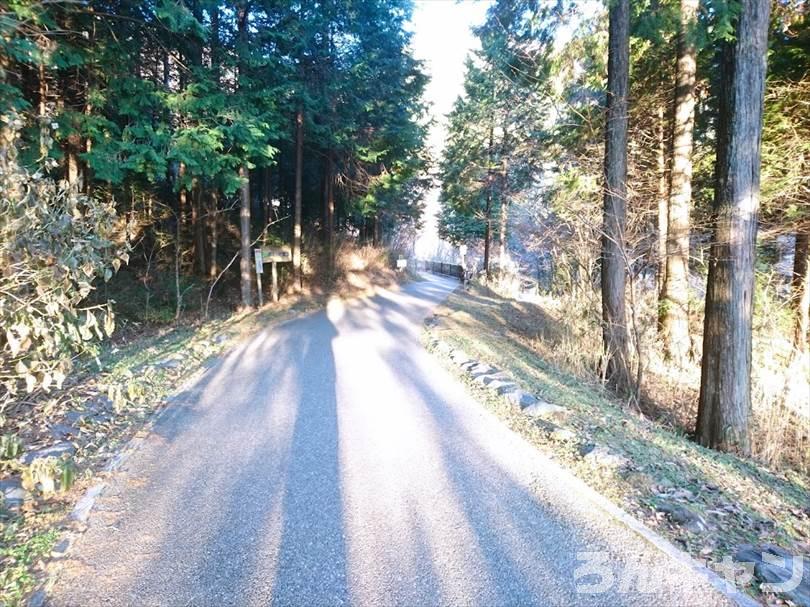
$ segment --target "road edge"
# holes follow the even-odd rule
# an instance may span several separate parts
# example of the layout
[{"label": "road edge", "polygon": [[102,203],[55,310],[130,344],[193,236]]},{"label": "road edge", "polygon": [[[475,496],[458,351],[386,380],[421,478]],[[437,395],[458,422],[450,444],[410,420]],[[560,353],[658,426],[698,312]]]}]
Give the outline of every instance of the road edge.
[{"label": "road edge", "polygon": [[[590,486],[557,461],[549,454],[545,453],[512,428],[488,408],[475,393],[484,388],[476,388],[475,391],[467,389],[476,405],[491,414],[520,440],[530,447],[544,462],[554,467],[559,477],[566,485],[653,546],[660,552],[684,565],[691,571],[706,581],[723,596],[739,607],[762,607],[760,603],[734,586],[707,566],[676,546],[665,537],[655,532],[642,522]],[[423,331],[430,338],[426,341],[446,344],[446,349],[425,347],[431,355],[440,359],[465,385],[463,373],[458,367],[452,364],[446,353],[451,347],[440,339],[433,330],[434,324],[425,321]],[[440,301],[434,308],[442,305]]]}]

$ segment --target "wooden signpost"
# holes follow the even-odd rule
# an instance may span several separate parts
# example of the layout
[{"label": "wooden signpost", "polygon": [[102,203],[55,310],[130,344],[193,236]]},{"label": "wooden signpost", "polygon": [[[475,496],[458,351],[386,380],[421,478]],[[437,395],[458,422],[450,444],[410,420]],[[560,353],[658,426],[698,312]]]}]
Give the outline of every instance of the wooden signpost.
[{"label": "wooden signpost", "polygon": [[279,298],[278,288],[277,263],[283,263],[292,261],[292,254],[290,246],[282,246],[278,247],[264,247],[254,249],[254,253],[257,277],[257,282],[259,297],[259,305],[263,306],[263,297],[261,277],[264,263],[270,262],[271,266],[271,294],[273,302],[277,302]]}]

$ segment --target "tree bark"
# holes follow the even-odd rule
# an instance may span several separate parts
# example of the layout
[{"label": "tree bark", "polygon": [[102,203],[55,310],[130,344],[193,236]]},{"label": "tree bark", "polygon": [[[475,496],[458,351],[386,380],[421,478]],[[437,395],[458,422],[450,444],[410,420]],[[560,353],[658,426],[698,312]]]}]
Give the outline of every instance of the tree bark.
[{"label": "tree bark", "polygon": [[[47,115],[48,83],[45,61],[44,58],[38,65],[39,102],[38,113],[40,120],[40,130],[49,128],[45,123],[45,119]],[[43,57],[48,56],[50,52],[47,38],[43,37],[37,42]],[[45,143],[45,139],[43,136],[40,141],[40,157],[45,158],[49,152],[48,147]],[[3,69],[1,65],[0,69]]]},{"label": "tree bark", "polygon": [[488,283],[491,278],[490,261],[490,254],[492,235],[491,223],[492,209],[492,191],[493,183],[492,164],[494,129],[491,125],[489,131],[488,160],[487,174],[486,178],[487,182],[487,187],[485,213],[484,263],[485,278]]},{"label": "tree bark", "polygon": [[[253,308],[252,273],[251,268],[252,264],[250,247],[251,237],[251,211],[250,188],[250,176],[247,164],[243,164],[239,169],[239,173],[242,183],[240,190],[240,279],[242,307],[247,308]],[[243,1],[238,3],[237,10],[238,31],[242,52],[247,48],[247,37],[248,9],[247,2]],[[244,65],[239,64],[239,75],[242,76],[244,72]]]},{"label": "tree bark", "polygon": [[657,251],[658,257],[657,278],[659,305],[658,327],[659,332],[663,332],[664,307],[663,303],[666,272],[667,243],[668,199],[667,158],[666,125],[666,112],[663,102],[658,108],[657,135],[657,168],[659,177],[658,182],[657,203],[658,211],[657,215],[658,225]]},{"label": "tree bark", "polygon": [[176,236],[178,245],[180,247],[181,255],[184,243],[184,230],[186,222],[187,208],[188,208],[187,191],[183,183],[186,172],[186,164],[180,161],[178,168],[178,179],[179,185],[177,213],[177,232]]},{"label": "tree bark", "polygon": [[705,312],[702,368],[696,439],[706,447],[750,454],[751,378],[752,324],[755,250],[759,201],[760,150],[770,4],[768,0],[741,0],[734,41],[723,43],[720,59],[721,73],[714,203],[715,234],[710,253]]},{"label": "tree bark", "polygon": [[[87,101],[87,75],[85,71],[85,66],[72,66],[61,71],[61,76],[59,80],[62,102],[65,108],[73,112],[83,112]],[[84,141],[82,135],[78,131],[79,125],[74,123],[69,126],[70,131],[64,143],[65,165],[65,178],[72,188],[82,193],[85,188],[85,176],[84,165],[79,156],[84,150]],[[76,28],[71,13],[67,12],[62,25],[63,31],[68,33],[69,38],[73,36]]]},{"label": "tree bark", "polygon": [[682,366],[690,352],[689,314],[689,257],[693,135],[695,108],[696,52],[695,31],[697,20],[698,0],[681,0],[681,9],[674,110],[672,159],[668,207],[668,223],[666,267],[663,304],[663,330],[665,355]]},{"label": "tree bark", "polygon": [[219,224],[218,201],[218,196],[216,190],[212,189],[210,196],[209,218],[210,236],[209,270],[208,275],[211,281],[215,280],[219,271],[218,264],[218,232]]},{"label": "tree bark", "polygon": [[503,196],[500,202],[499,225],[499,271],[503,274],[507,262],[506,255],[507,248],[506,245],[507,232],[508,216],[508,206]]},{"label": "tree bark", "polygon": [[302,229],[301,225],[302,215],[302,184],[303,162],[303,108],[300,106],[296,113],[295,121],[296,135],[295,191],[294,210],[293,237],[293,247],[292,254],[293,260],[294,282],[296,290],[301,290],[303,286],[303,282],[301,262]]},{"label": "tree bark", "polygon": [[272,187],[271,170],[270,166],[267,166],[262,169],[263,182],[262,189],[262,195],[263,219],[262,230],[265,231],[271,220],[272,196]]},{"label": "tree bark", "polygon": [[501,170],[499,194],[500,200],[499,227],[499,270],[502,277],[507,263],[507,249],[508,203],[507,191],[508,179],[508,163],[506,157],[506,136],[504,136],[503,154]]},{"label": "tree bark", "polygon": [[625,294],[627,275],[624,247],[624,235],[626,218],[627,140],[627,122],[629,74],[629,27],[630,19],[629,0],[616,0],[610,4],[607,109],[607,120],[605,140],[604,193],[601,275],[603,330],[603,343],[606,360],[605,375],[609,385],[619,393],[629,393],[632,387],[628,350],[628,334],[626,321]]},{"label": "tree bark", "polygon": [[206,272],[205,245],[205,227],[203,219],[203,204],[202,200],[203,192],[198,180],[195,179],[193,184],[191,193],[192,199],[192,228],[194,236],[194,250],[198,271],[200,276],[205,276]]},{"label": "tree bark", "polygon": [[[209,251],[208,276],[211,282],[215,281],[219,272],[218,259],[219,215],[218,193],[217,189],[212,187],[210,193],[208,215],[208,224],[210,232]],[[215,5],[210,8],[211,31],[210,42],[210,64],[213,74],[214,82],[219,86],[220,80],[219,68],[220,62],[220,30],[219,7]]]},{"label": "tree bark", "polygon": [[806,353],[808,349],[808,332],[810,328],[810,231],[804,230],[796,233],[795,239],[794,260],[791,297],[795,315],[794,346],[798,353]]},{"label": "tree bark", "polygon": [[249,172],[246,165],[239,168],[239,176],[243,181],[240,190],[240,277],[242,306],[246,308],[253,308],[252,276],[250,242],[250,225],[251,217]]},{"label": "tree bark", "polygon": [[491,188],[488,187],[485,210],[485,225],[484,248],[484,259],[483,261],[486,281],[489,281],[491,277],[490,270],[490,263],[491,233],[491,207],[492,203]]},{"label": "tree bark", "polygon": [[331,149],[327,154],[324,181],[324,244],[326,249],[327,265],[327,273],[330,278],[332,274],[334,258],[334,163]]}]

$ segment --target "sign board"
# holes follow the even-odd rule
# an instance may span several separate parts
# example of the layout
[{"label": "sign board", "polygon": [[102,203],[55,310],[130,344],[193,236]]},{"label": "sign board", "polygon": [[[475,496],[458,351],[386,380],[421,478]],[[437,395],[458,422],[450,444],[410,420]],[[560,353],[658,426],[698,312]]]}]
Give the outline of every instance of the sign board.
[{"label": "sign board", "polygon": [[263,274],[263,257],[261,249],[256,248],[254,250],[255,266],[257,274]]},{"label": "sign board", "polygon": [[406,259],[401,258],[397,259],[396,265],[397,269],[402,269],[406,268],[408,263],[407,259]]},{"label": "sign board", "polygon": [[262,260],[264,263],[273,262],[288,262],[292,261],[291,246],[279,246],[277,247],[262,247],[261,252]]},{"label": "sign board", "polygon": [[271,276],[272,298],[274,302],[278,301],[278,278],[276,264],[292,261],[291,246],[279,246],[277,247],[264,247],[254,249],[254,253],[257,277],[257,284],[259,292],[259,297],[260,305],[263,305],[261,278],[263,271],[263,263],[271,263]]}]

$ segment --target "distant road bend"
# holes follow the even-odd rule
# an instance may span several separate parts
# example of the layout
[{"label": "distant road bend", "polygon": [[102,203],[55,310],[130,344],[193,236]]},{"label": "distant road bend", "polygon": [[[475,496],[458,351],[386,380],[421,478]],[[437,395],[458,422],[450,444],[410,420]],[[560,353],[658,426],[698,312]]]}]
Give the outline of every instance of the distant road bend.
[{"label": "distant road bend", "polygon": [[[466,389],[422,348],[419,339],[423,319],[458,283],[430,275],[397,291],[386,291],[370,299],[330,305],[328,309],[264,331],[226,356],[175,402],[97,502],[86,532],[77,542],[47,603],[54,606],[399,605],[407,607],[437,605],[602,605],[709,606],[730,604],[704,581],[568,488],[558,468],[471,399]],[[641,562],[648,588],[619,583],[628,567]],[[616,580],[597,592],[599,566]],[[583,553],[600,553],[595,562]]]}]

